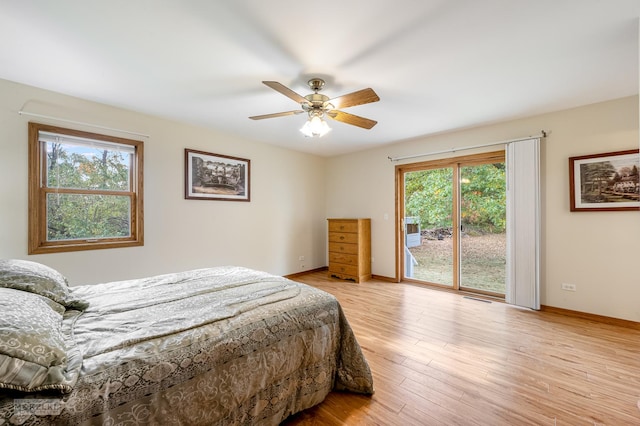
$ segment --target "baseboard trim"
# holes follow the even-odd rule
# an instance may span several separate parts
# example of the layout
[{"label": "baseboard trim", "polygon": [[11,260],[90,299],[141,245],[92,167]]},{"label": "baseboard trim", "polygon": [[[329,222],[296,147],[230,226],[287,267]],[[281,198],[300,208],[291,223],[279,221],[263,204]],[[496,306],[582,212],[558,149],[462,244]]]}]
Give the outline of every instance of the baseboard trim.
[{"label": "baseboard trim", "polygon": [[640,330],[640,322],[638,322],[599,315],[577,311],[554,307],[545,305],[541,305],[541,311],[572,317],[579,318],[591,321],[638,330]]},{"label": "baseboard trim", "polygon": [[297,277],[298,277],[312,273],[317,272],[327,271],[329,267],[325,266],[324,267],[314,268],[316,269],[307,270],[291,274],[285,275],[282,277],[290,279]]},{"label": "baseboard trim", "polygon": [[394,283],[398,283],[399,282],[396,278],[378,275],[372,275],[372,279],[377,280]]}]

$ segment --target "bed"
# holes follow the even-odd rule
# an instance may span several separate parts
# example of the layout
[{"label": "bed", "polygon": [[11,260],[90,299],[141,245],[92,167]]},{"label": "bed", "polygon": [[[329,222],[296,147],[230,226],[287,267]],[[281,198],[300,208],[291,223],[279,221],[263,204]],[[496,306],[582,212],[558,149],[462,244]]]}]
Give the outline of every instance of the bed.
[{"label": "bed", "polygon": [[263,272],[235,266],[209,268],[126,281],[71,287],[60,273],[42,264],[21,260],[0,260],[0,425],[100,424],[109,425],[166,424],[178,425],[253,424],[277,425],[290,415],[320,403],[331,390],[373,394],[373,384],[369,367],[337,300],[330,294],[309,286]]}]

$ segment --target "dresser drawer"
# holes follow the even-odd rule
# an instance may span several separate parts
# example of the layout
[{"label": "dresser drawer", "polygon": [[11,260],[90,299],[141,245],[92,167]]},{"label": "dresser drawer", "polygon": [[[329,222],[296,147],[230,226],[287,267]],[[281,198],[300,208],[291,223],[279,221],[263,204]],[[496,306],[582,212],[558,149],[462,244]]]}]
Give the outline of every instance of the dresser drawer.
[{"label": "dresser drawer", "polygon": [[329,232],[329,242],[349,243],[354,244],[358,243],[358,234],[354,233],[333,232]]},{"label": "dresser drawer", "polygon": [[335,273],[345,275],[358,276],[358,267],[354,265],[336,264],[329,264],[329,273],[331,274]]},{"label": "dresser drawer", "polygon": [[358,221],[342,221],[330,220],[328,227],[329,232],[337,232],[358,233]]},{"label": "dresser drawer", "polygon": [[339,253],[354,254],[358,254],[358,245],[356,244],[329,242],[329,252]]},{"label": "dresser drawer", "polygon": [[358,265],[358,256],[355,254],[349,254],[329,252],[329,263],[331,264],[335,263],[351,265]]}]

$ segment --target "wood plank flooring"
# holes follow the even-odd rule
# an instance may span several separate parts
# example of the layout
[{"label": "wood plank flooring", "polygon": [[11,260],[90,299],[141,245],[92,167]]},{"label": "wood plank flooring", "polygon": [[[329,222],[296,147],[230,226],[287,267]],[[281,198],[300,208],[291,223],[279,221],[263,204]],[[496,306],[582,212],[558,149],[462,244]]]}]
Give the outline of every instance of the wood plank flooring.
[{"label": "wood plank flooring", "polygon": [[558,314],[520,309],[498,302],[488,303],[467,298],[461,295],[410,284],[398,284],[373,280],[358,284],[328,278],[326,272],[314,272],[293,278],[334,294],[340,302],[369,363],[374,379],[375,394],[371,397],[347,393],[331,392],[323,403],[288,419],[284,425],[623,425],[640,425],[640,331]]}]

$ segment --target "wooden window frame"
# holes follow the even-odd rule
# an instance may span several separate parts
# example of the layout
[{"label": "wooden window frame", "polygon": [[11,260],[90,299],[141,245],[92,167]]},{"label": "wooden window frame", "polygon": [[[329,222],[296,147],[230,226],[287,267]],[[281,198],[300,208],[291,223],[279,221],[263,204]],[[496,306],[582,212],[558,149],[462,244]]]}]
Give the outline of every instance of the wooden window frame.
[{"label": "wooden window frame", "polygon": [[[28,254],[38,254],[140,246],[144,245],[143,218],[143,142],[139,141],[43,124],[30,122],[28,130],[29,144],[29,212],[28,243]],[[134,146],[134,154],[130,172],[130,191],[121,192],[78,189],[55,189],[60,193],[130,196],[131,200],[130,219],[130,235],[126,237],[91,239],[81,239],[58,241],[47,241],[47,219],[46,198],[48,193],[55,192],[50,188],[46,187],[43,169],[46,165],[46,151],[43,144],[40,140],[40,131],[67,136],[94,140],[124,145]]]}]

